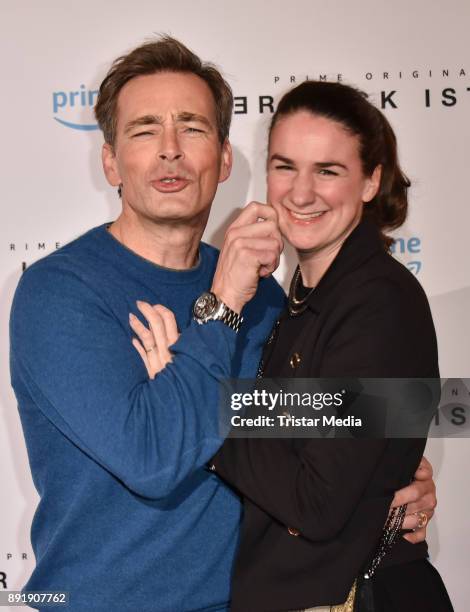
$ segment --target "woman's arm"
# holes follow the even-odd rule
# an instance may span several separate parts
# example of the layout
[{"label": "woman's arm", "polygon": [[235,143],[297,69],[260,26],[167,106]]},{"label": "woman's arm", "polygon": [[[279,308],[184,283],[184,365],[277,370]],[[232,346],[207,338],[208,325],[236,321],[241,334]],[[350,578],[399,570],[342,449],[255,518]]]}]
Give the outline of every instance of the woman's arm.
[{"label": "woman's arm", "polygon": [[[295,453],[288,439],[227,439],[222,448],[213,460],[215,472],[240,492],[280,522],[299,531],[304,537],[316,541],[329,540],[339,533],[360,501],[364,489],[373,474],[376,465],[386,448],[387,440],[329,439],[317,439],[307,442],[299,454]],[[385,496],[383,506],[386,514],[393,495]]]}]

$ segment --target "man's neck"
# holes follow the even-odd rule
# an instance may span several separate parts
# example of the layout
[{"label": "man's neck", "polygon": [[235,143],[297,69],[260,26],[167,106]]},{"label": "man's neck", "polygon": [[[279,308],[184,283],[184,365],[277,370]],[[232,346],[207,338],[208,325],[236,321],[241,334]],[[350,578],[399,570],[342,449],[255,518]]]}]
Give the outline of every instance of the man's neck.
[{"label": "man's neck", "polygon": [[178,270],[184,270],[193,267],[197,262],[199,245],[204,229],[200,224],[193,226],[173,224],[162,224],[127,216],[123,212],[109,228],[110,233],[123,245],[138,255],[160,266]]}]

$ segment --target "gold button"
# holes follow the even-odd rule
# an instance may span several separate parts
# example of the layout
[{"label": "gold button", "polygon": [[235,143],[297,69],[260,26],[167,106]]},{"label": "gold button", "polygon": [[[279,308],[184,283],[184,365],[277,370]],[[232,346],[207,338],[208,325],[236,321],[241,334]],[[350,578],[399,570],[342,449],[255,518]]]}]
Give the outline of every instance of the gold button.
[{"label": "gold button", "polygon": [[298,536],[300,535],[300,531],[297,529],[292,527],[288,527],[288,533],[293,536]]},{"label": "gold button", "polygon": [[296,352],[291,356],[290,360],[290,364],[293,369],[297,368],[301,362],[301,358],[299,354]]}]

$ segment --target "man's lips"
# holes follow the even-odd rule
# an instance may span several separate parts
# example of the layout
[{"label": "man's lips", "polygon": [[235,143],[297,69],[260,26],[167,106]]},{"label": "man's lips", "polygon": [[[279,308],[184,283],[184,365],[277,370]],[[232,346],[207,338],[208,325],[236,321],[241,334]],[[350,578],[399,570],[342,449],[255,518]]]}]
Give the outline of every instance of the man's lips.
[{"label": "man's lips", "polygon": [[189,184],[190,180],[184,177],[176,175],[175,176],[167,175],[151,181],[152,187],[158,191],[163,193],[167,193],[178,192],[182,190]]}]

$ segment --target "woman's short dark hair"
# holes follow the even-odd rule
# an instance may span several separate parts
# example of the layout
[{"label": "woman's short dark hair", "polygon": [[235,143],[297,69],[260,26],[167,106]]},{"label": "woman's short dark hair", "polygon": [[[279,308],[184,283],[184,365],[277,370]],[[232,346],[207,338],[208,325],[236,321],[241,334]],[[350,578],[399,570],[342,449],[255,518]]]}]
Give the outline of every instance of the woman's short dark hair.
[{"label": "woman's short dark hair", "polygon": [[305,81],[288,92],[282,97],[272,118],[269,130],[269,137],[276,123],[283,117],[304,110],[313,114],[338,122],[347,130],[359,138],[359,152],[365,177],[370,175],[379,163],[382,167],[381,181],[377,194],[364,209],[364,216],[370,218],[379,228],[387,247],[392,244],[394,240],[384,234],[384,230],[391,230],[400,227],[406,219],[408,206],[407,191],[410,185],[410,181],[401,169],[398,161],[396,137],[390,124],[382,112],[369,101],[366,94],[355,88],[341,83],[321,81]]},{"label": "woman's short dark hair", "polygon": [[215,105],[218,136],[221,144],[228,138],[232,115],[233,103],[232,90],[219,71],[213,64],[204,62],[195,54],[179,41],[169,36],[163,35],[136,48],[127,54],[116,59],[100,86],[98,98],[95,107],[95,116],[104,135],[105,142],[114,145],[116,133],[117,113],[117,102],[120,91],[125,84],[134,77],[162,72],[190,73],[196,75],[206,82],[211,91]]}]

